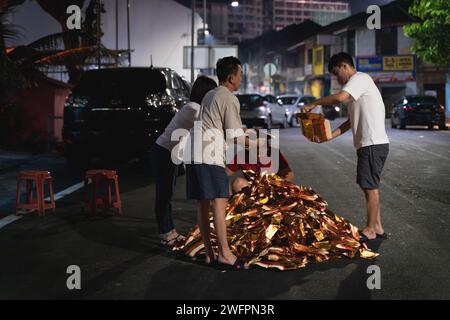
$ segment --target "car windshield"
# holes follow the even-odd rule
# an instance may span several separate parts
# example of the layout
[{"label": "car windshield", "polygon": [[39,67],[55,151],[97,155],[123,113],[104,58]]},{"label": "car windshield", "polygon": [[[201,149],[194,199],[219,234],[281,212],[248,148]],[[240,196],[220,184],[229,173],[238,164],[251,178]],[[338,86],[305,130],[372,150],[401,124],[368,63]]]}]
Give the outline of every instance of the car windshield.
[{"label": "car windshield", "polygon": [[236,95],[242,107],[246,107],[253,108],[258,106],[261,105],[262,101],[262,97],[259,95],[255,95],[257,94],[253,95]]},{"label": "car windshield", "polygon": [[417,103],[424,104],[436,104],[437,102],[436,98],[427,96],[416,96],[412,97],[406,97],[405,100],[407,100],[406,104],[419,104]]},{"label": "car windshield", "polygon": [[113,98],[118,98],[122,100],[128,101],[137,99],[141,100],[150,94],[164,91],[166,88],[166,83],[165,78],[161,72],[149,69],[129,69],[125,70],[115,69],[106,69],[96,72],[86,72],[78,84],[73,90],[73,94],[91,97],[97,100],[105,100]]},{"label": "car windshield", "polygon": [[296,102],[298,98],[296,97],[279,97],[278,100],[280,100],[283,105],[291,105],[296,103],[294,102]]}]

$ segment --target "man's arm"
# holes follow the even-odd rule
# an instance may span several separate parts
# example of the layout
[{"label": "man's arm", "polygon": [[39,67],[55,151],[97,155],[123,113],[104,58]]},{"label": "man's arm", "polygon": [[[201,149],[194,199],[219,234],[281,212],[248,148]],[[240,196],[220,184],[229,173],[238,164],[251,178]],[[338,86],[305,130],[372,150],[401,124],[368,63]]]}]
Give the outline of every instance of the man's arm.
[{"label": "man's arm", "polygon": [[351,96],[348,92],[344,91],[340,91],[339,93],[335,94],[322,98],[316,100],[306,105],[302,108],[302,112],[309,112],[317,106],[320,105],[332,105],[342,103],[350,99],[352,97]]}]

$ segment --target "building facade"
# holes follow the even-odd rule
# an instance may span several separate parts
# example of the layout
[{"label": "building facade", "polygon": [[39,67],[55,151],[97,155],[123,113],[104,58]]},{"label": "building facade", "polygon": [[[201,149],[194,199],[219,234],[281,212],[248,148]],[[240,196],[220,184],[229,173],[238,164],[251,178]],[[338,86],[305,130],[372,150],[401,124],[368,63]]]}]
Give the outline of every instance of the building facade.
[{"label": "building facade", "polygon": [[[268,33],[241,45],[240,49],[243,62],[249,63],[250,69],[257,74],[257,79],[266,79],[265,83],[271,83],[270,90],[272,94],[297,93],[312,95],[318,98],[337,92],[341,89],[335,78],[331,77],[327,69],[329,59],[332,55],[342,51],[347,52],[353,57],[357,70],[368,73],[372,77],[379,88],[383,97],[388,115],[394,101],[403,95],[418,94],[428,94],[435,95],[441,104],[445,106],[446,96],[446,76],[448,67],[440,67],[423,62],[412,53],[413,40],[404,35],[402,26],[419,21],[408,13],[407,5],[402,1],[393,1],[381,7],[381,29],[368,29],[366,22],[369,14],[362,12],[319,28],[308,35],[308,30],[311,26],[304,24],[297,25],[296,30],[291,26],[274,33]],[[272,63],[277,67],[276,74],[268,78],[261,70],[267,63]],[[256,86],[246,86],[248,91],[262,91]]]},{"label": "building facade", "polygon": [[[196,0],[196,10],[203,18],[206,14],[206,20],[209,28],[215,39],[215,43],[226,44],[233,44],[256,38],[265,32],[274,30],[278,31],[290,25],[302,23],[307,20],[311,20],[321,25],[325,25],[344,18],[350,15],[350,9],[349,4],[343,1],[319,0],[240,0],[239,5],[234,7],[230,5],[231,1],[210,1]],[[191,1],[186,1],[181,0],[187,7]]]},{"label": "building facade", "polygon": [[294,0],[276,0],[271,1],[272,9],[272,16],[267,17],[272,20],[273,29],[280,30],[291,24],[300,23],[306,20],[311,20],[321,25],[327,25],[335,21],[343,19],[350,15],[350,9],[349,4],[345,2],[335,1],[306,0],[302,1]]}]

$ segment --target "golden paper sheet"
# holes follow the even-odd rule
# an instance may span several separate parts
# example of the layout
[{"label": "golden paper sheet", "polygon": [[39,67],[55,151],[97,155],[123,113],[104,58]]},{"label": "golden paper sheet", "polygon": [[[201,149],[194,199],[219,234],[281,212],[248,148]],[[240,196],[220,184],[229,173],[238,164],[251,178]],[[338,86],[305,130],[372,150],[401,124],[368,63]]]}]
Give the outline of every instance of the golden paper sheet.
[{"label": "golden paper sheet", "polygon": [[[274,268],[280,270],[289,270],[303,268],[310,262],[320,263],[331,259],[342,258],[359,258],[369,259],[377,257],[378,253],[371,252],[360,240],[358,229],[343,217],[337,215],[328,209],[328,204],[320,195],[310,188],[299,186],[284,180],[274,174],[261,177],[247,170],[245,174],[251,185],[230,197],[227,208],[226,217],[228,241],[231,249],[236,256],[250,264],[266,268]],[[182,252],[192,257],[204,254],[204,247],[198,226],[194,226],[187,236],[185,242],[177,244],[173,250]],[[217,244],[214,227],[211,222],[211,241],[214,250],[217,254]]]}]

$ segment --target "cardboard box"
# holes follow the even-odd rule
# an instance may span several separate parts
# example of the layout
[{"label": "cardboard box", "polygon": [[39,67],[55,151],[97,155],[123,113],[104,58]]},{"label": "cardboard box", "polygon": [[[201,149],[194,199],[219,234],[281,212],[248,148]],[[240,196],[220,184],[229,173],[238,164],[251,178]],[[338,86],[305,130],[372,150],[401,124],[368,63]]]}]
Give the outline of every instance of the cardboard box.
[{"label": "cardboard box", "polygon": [[311,113],[299,113],[295,116],[297,116],[298,121],[301,125],[301,129],[304,136],[310,140],[316,135],[322,141],[330,140],[332,137],[332,132],[330,122],[326,119],[321,114]]}]

